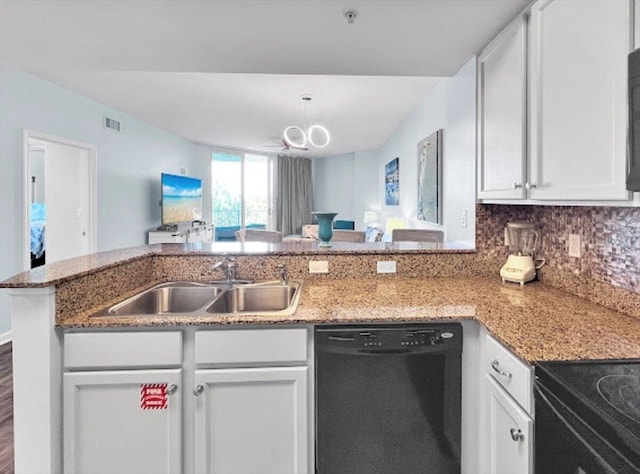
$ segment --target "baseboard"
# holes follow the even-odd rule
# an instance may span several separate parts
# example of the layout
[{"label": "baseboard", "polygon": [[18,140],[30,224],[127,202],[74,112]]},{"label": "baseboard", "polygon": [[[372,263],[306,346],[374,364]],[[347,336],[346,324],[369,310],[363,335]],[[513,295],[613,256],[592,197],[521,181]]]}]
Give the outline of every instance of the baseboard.
[{"label": "baseboard", "polygon": [[9,331],[2,333],[0,333],[0,346],[1,346],[12,341],[12,332],[10,329]]}]

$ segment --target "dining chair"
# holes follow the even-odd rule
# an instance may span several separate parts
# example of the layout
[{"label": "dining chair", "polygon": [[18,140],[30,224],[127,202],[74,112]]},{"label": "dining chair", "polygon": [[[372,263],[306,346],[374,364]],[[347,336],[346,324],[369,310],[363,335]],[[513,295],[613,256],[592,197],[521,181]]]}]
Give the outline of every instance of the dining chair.
[{"label": "dining chair", "polygon": [[407,229],[397,228],[392,230],[392,242],[404,241],[417,242],[428,242],[443,243],[444,237],[443,231],[438,230],[416,229]]},{"label": "dining chair", "polygon": [[346,230],[338,229],[333,229],[333,235],[331,241],[338,242],[352,242],[354,243],[365,242],[365,231]]},{"label": "dining chair", "polygon": [[282,233],[279,231],[275,231],[252,229],[241,229],[236,232],[236,237],[238,241],[242,242],[246,242],[250,241],[257,242],[278,243],[282,242]]}]

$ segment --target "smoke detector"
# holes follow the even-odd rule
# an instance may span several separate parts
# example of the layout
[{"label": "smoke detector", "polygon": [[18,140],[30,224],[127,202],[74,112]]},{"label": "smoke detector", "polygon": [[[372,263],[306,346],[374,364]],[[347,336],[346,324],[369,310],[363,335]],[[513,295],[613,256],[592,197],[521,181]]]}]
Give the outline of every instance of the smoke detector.
[{"label": "smoke detector", "polygon": [[355,19],[358,15],[357,11],[353,9],[351,9],[343,12],[343,16],[347,19],[348,24],[353,24]]}]

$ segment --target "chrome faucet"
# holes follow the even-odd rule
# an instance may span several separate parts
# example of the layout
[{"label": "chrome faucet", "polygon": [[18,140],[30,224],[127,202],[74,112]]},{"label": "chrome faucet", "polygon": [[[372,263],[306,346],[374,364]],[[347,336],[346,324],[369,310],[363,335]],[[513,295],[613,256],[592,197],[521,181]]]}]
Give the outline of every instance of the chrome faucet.
[{"label": "chrome faucet", "polygon": [[280,283],[283,285],[288,285],[288,276],[286,267],[284,264],[280,264],[275,268],[277,268],[279,273],[280,279]]},{"label": "chrome faucet", "polygon": [[212,271],[215,271],[220,268],[223,272],[225,276],[225,279],[229,281],[236,280],[236,263],[233,261],[225,262],[227,261],[220,261],[215,263],[212,267]]}]

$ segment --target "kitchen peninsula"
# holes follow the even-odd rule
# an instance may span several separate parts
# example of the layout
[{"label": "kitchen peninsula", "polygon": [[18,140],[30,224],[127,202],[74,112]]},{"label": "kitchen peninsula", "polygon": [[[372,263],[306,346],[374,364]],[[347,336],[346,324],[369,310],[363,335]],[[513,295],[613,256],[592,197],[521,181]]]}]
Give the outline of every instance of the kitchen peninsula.
[{"label": "kitchen peninsula", "polygon": [[[477,398],[481,372],[482,335],[489,334],[518,356],[524,366],[545,360],[640,358],[640,321],[538,282],[521,286],[501,283],[495,268],[474,251],[448,245],[426,249],[423,244],[358,244],[336,244],[329,250],[294,244],[279,245],[250,243],[242,244],[163,244],[102,253],[58,263],[12,277],[1,284],[12,295],[16,384],[16,472],[39,471],[59,472],[63,463],[62,373],[75,373],[91,364],[103,348],[95,343],[84,353],[72,352],[66,341],[89,334],[93,336],[130,335],[134,337],[159,336],[167,345],[151,345],[123,355],[137,369],[148,367],[149,357],[165,357],[174,350],[175,358],[164,370],[182,371],[175,385],[196,386],[198,359],[197,338],[213,338],[217,333],[234,338],[243,331],[261,331],[273,338],[280,334],[302,335],[298,342],[277,344],[281,348],[306,347],[289,362],[281,363],[308,387],[301,397],[313,392],[313,376],[304,371],[312,367],[308,337],[311,326],[328,323],[462,321],[464,330],[462,425],[478,430]],[[211,271],[214,262],[235,258],[239,279],[276,280],[278,265],[284,264],[291,278],[305,280],[297,313],[288,317],[228,314],[221,317],[161,316],[92,318],[93,314],[158,282],[181,280],[206,281],[223,277]],[[463,430],[463,472],[474,472],[479,457],[475,433]],[[296,472],[311,471],[313,442],[312,417],[307,412],[304,436],[307,440]],[[177,455],[178,470],[195,473],[193,435],[185,429],[183,456]],[[309,260],[328,260],[329,274],[308,274]],[[377,261],[396,261],[397,274],[376,274]],[[182,397],[185,414],[195,403],[186,388]],[[35,450],[49,454],[38,459],[30,455]],[[109,349],[126,353],[125,346],[116,346]],[[104,367],[103,360],[92,369]]]}]

